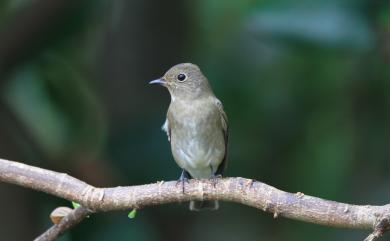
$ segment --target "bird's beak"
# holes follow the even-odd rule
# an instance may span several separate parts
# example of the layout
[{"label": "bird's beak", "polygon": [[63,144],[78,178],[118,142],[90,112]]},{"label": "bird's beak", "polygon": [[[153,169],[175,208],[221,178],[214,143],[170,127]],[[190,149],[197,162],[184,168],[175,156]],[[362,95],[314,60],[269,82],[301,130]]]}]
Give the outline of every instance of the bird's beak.
[{"label": "bird's beak", "polygon": [[154,84],[165,85],[166,81],[164,79],[160,78],[161,79],[157,79],[149,82],[149,84]]}]

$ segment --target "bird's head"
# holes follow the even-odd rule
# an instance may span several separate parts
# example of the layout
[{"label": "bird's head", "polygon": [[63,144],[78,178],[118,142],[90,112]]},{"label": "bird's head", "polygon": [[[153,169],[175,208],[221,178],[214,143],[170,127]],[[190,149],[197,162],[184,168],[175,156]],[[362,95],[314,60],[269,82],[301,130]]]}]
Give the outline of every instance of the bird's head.
[{"label": "bird's head", "polygon": [[187,99],[191,99],[198,98],[203,95],[212,93],[210,86],[209,86],[207,78],[203,75],[201,71],[197,65],[189,63],[181,63],[183,64],[178,64],[172,67],[165,73],[163,77],[149,82],[151,84],[159,84],[167,88],[171,95],[172,99],[179,98]]}]

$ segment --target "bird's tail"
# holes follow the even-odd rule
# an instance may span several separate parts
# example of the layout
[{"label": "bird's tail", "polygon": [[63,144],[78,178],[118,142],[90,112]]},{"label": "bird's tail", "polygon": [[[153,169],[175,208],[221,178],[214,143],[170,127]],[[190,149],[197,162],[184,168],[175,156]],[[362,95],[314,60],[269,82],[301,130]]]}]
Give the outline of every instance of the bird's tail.
[{"label": "bird's tail", "polygon": [[215,200],[212,200],[208,201],[190,201],[189,208],[191,211],[195,211],[212,210],[217,210],[219,207],[219,202]]}]

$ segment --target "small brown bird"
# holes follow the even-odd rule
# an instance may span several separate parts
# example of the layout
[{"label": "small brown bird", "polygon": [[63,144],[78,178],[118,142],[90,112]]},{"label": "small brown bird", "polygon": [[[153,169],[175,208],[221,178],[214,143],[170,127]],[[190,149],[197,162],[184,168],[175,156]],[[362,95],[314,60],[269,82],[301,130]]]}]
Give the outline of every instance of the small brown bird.
[{"label": "small brown bird", "polygon": [[[162,128],[167,134],[170,142],[173,156],[177,164],[183,169],[180,179],[183,183],[184,189],[184,181],[189,178],[215,178],[222,175],[226,164],[226,160],[228,136],[228,121],[221,102],[215,96],[208,82],[207,78],[203,75],[198,66],[190,63],[182,63],[174,66],[168,70],[162,78],[150,82],[150,84],[159,84],[167,88],[170,93],[171,101],[167,114],[167,118]],[[217,201],[190,201],[190,210],[198,211],[203,209],[216,210],[219,206]]]}]

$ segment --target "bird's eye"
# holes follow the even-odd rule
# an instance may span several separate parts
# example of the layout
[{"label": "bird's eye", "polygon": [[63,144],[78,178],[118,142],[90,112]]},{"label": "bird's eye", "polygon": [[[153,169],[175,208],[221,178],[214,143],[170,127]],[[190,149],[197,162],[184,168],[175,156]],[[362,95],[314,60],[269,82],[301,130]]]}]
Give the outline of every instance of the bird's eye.
[{"label": "bird's eye", "polygon": [[179,81],[183,81],[188,77],[184,74],[182,73],[178,75],[177,78]]}]

